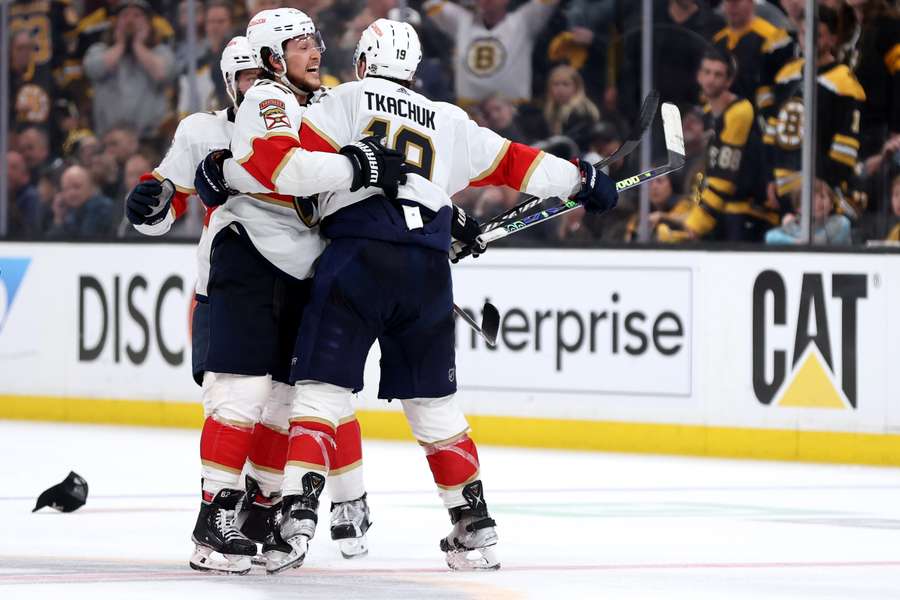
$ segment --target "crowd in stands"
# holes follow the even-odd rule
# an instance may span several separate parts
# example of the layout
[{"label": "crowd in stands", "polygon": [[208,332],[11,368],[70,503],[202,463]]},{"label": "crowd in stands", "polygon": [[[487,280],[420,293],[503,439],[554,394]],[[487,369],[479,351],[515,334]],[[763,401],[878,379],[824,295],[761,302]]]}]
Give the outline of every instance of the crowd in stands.
[{"label": "crowd in stands", "polygon": [[[327,46],[323,59],[324,84],[332,86],[353,79],[352,55],[361,30],[380,16],[406,20],[419,30],[425,53],[415,86],[431,98],[459,104],[479,123],[514,141],[531,144],[568,159],[599,160],[620,145],[640,107],[642,3],[631,0],[285,0],[196,0],[192,9],[187,0],[12,0],[10,7],[10,135],[7,155],[8,239],[122,238],[136,235],[123,218],[124,197],[142,174],[153,169],[164,155],[179,119],[194,111],[228,107],[218,56],[231,36],[243,34],[248,18],[260,10],[284,5],[302,9],[317,23]],[[795,244],[800,238],[798,152],[804,133],[802,34],[806,25],[803,0],[653,0],[653,86],[681,109],[688,160],[684,170],[650,183],[649,237],[657,242],[740,241]],[[820,0],[816,30],[819,111],[816,116],[816,177],[812,216],[814,242],[828,245],[900,238],[900,6],[896,0]],[[595,218],[577,211],[509,239],[517,244],[582,246],[639,241],[639,193],[626,192],[614,212]],[[465,189],[454,200],[483,220],[521,201],[516,191],[490,187]],[[199,202],[173,229],[173,235],[195,238],[203,225]],[[616,180],[634,174],[639,166],[636,154],[608,167]],[[665,155],[659,128],[651,143],[656,159]],[[726,84],[714,93],[716,77]]]}]

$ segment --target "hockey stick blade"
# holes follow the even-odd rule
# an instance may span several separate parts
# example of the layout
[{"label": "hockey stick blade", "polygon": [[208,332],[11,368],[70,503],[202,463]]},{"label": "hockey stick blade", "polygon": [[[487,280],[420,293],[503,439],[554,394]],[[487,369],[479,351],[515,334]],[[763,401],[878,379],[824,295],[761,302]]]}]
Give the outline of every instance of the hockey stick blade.
[{"label": "hockey stick blade", "polygon": [[493,304],[486,302],[483,308],[483,317],[481,326],[464,310],[454,304],[454,313],[461,317],[466,324],[483,338],[492,347],[496,347],[496,340],[499,327],[499,312]]},{"label": "hockey stick blade", "polygon": [[652,124],[658,107],[660,97],[658,91],[654,89],[648,94],[643,103],[639,114],[639,118],[633,129],[629,138],[609,156],[600,161],[594,165],[596,169],[602,169],[611,164],[630,155],[640,143]]},{"label": "hockey stick blade", "polygon": [[[477,239],[480,244],[485,245],[512,234],[579,208],[580,204],[571,199],[553,199],[545,201],[532,197],[484,224],[482,228],[483,232]],[[662,105],[662,114],[668,158],[667,164],[659,166],[616,182],[617,191],[622,191],[636,187],[656,178],[683,168],[685,161],[685,154],[680,113],[677,107],[669,102]]]}]

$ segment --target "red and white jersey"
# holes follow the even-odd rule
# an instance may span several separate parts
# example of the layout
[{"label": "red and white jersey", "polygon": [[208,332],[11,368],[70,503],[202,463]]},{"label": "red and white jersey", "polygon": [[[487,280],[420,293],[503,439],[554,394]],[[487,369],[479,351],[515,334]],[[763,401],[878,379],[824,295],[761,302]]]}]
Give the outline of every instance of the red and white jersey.
[{"label": "red and white jersey", "polygon": [[432,0],[425,3],[426,14],[455,41],[454,66],[457,101],[465,105],[478,102],[497,92],[514,101],[528,101],[532,94],[532,57],[535,40],[554,12],[558,0],[531,0],[516,10],[508,13],[502,21],[489,30],[477,14],[455,3],[443,0]]},{"label": "red and white jersey", "polygon": [[[155,225],[135,225],[136,230],[146,235],[158,236],[167,233],[174,222],[186,212],[189,197],[195,194],[194,177],[197,165],[214,149],[227,148],[230,141],[233,125],[228,117],[228,110],[224,109],[214,112],[200,112],[189,115],[179,123],[169,150],[161,162],[150,175],[160,181],[168,179],[175,185],[176,193],[172,200],[170,211],[161,222]],[[206,296],[209,271],[209,256],[211,240],[207,227],[213,209],[207,208],[198,248],[198,275],[195,290],[198,295]]]},{"label": "red and white jersey", "polygon": [[349,161],[345,157],[332,154],[311,153],[301,150],[298,134],[304,109],[290,90],[281,84],[268,80],[259,80],[247,92],[236,114],[231,143],[233,158],[225,161],[223,170],[230,187],[245,192],[232,197],[215,212],[210,224],[211,235],[236,222],[246,232],[256,249],[275,267],[300,280],[311,276],[314,262],[324,248],[325,241],[320,237],[317,225],[302,221],[294,207],[294,196],[309,196],[319,192],[340,187],[349,188],[353,176]]},{"label": "red and white jersey", "polygon": [[[374,135],[388,139],[388,145],[403,152],[415,171],[399,189],[399,198],[414,201],[435,212],[451,203],[449,197],[468,186],[503,185],[540,197],[568,197],[580,189],[580,173],[574,164],[525,145],[513,143],[489,129],[479,126],[461,109],[451,104],[433,101],[396,83],[382,78],[368,77],[361,81],[342,84],[324,94],[319,101],[304,112],[300,140],[301,148],[312,151],[336,152],[340,147],[366,136]],[[351,193],[344,187],[319,195],[319,209],[323,219],[343,208],[382,191],[377,188],[367,188]]]}]

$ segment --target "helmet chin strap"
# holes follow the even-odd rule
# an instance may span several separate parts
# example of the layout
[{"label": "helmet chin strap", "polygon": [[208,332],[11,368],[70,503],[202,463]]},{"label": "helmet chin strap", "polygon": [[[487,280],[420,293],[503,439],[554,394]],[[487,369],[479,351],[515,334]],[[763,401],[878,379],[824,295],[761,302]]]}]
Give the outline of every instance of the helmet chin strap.
[{"label": "helmet chin strap", "polygon": [[287,74],[287,66],[283,57],[279,56],[279,61],[282,67],[282,72],[274,74],[279,78],[281,83],[290,89],[294,93],[298,95],[303,95],[309,97],[313,95],[316,90],[305,89],[291,82]]}]

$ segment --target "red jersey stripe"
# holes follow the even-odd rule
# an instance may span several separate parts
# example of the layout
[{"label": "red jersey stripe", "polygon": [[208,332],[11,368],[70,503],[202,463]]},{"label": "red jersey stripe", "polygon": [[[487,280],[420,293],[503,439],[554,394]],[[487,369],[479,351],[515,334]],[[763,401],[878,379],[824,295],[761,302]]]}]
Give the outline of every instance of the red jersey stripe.
[{"label": "red jersey stripe", "polygon": [[526,145],[517,143],[510,143],[506,148],[505,152],[493,169],[482,175],[476,180],[472,181],[471,185],[476,187],[492,185],[497,186],[505,185],[517,190],[522,190],[524,184],[527,183],[526,179],[539,158],[541,151]]},{"label": "red jersey stripe", "polygon": [[252,142],[252,151],[248,156],[238,161],[255,179],[268,188],[274,189],[274,182],[283,166],[290,157],[294,149],[301,147],[298,139],[292,135],[283,135],[272,135],[262,138],[255,138]]}]

